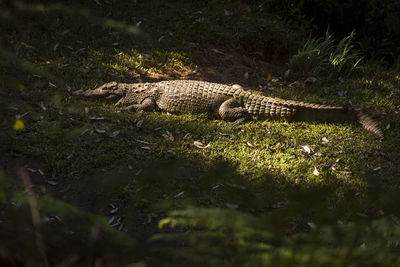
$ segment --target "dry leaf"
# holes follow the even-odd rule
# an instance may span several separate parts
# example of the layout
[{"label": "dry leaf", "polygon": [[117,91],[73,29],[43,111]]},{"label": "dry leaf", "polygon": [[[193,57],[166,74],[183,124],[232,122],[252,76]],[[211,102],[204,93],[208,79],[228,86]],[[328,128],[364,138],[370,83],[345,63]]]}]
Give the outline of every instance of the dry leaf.
[{"label": "dry leaf", "polygon": [[245,78],[243,79],[248,79],[249,77],[249,72],[245,72],[243,76]]},{"label": "dry leaf", "polygon": [[143,122],[143,120],[139,120],[136,125],[136,127],[140,128],[142,126]]},{"label": "dry leaf", "polygon": [[317,78],[313,77],[310,77],[306,78],[305,82],[308,83],[313,83],[317,82]]},{"label": "dry leaf", "polygon": [[313,155],[315,152],[307,145],[301,145],[301,146],[308,155]]},{"label": "dry leaf", "polygon": [[148,146],[143,146],[141,148],[146,150],[150,150],[152,149]]},{"label": "dry leaf", "polygon": [[110,211],[110,213],[111,215],[116,213],[119,209],[120,208],[116,207],[114,208]]},{"label": "dry leaf", "polygon": [[48,85],[53,88],[57,88],[58,87],[54,84],[50,82],[48,82]]},{"label": "dry leaf", "polygon": [[224,10],[224,15],[229,16],[231,16],[233,13],[232,12],[225,9]]},{"label": "dry leaf", "polygon": [[154,144],[146,141],[145,141],[137,139],[134,140],[138,142],[138,143],[150,145],[152,144]]},{"label": "dry leaf", "polygon": [[223,56],[224,53],[214,48],[209,49],[213,52],[220,54],[222,54]]},{"label": "dry leaf", "polygon": [[372,170],[375,171],[381,170],[381,167],[379,166],[375,168]]},{"label": "dry leaf", "polygon": [[176,198],[182,196],[184,193],[184,191],[182,191],[180,192],[173,197]]},{"label": "dry leaf", "polygon": [[311,229],[315,229],[316,227],[315,223],[311,222],[308,222],[307,224]]},{"label": "dry leaf", "polygon": [[114,138],[115,137],[118,135],[119,135],[120,131],[118,130],[116,131],[114,131],[114,132],[110,134],[110,137]]},{"label": "dry leaf", "polygon": [[168,131],[166,131],[162,136],[167,140],[168,140],[172,142],[175,140],[173,135]]},{"label": "dry leaf", "polygon": [[97,133],[102,133],[100,134],[107,132],[105,130],[99,129],[96,127],[94,127],[94,128]]},{"label": "dry leaf", "polygon": [[246,145],[252,148],[258,148],[259,146],[259,145],[248,142],[246,142]]},{"label": "dry leaf", "polygon": [[48,110],[47,109],[43,102],[43,101],[39,102],[38,104],[42,109],[44,111]]},{"label": "dry leaf", "polygon": [[320,174],[320,172],[318,171],[316,167],[314,167],[314,169],[313,173],[315,176],[319,176]]},{"label": "dry leaf", "polygon": [[206,145],[199,141],[194,141],[193,145],[197,147],[198,148],[202,149],[210,147],[210,145],[208,144]]},{"label": "dry leaf", "polygon": [[109,219],[108,224],[110,225],[116,220],[116,216],[113,216]]},{"label": "dry leaf", "polygon": [[229,203],[225,203],[226,207],[227,207],[231,209],[237,209],[238,207],[238,205],[237,204]]},{"label": "dry leaf", "polygon": [[58,182],[53,180],[48,180],[47,183],[54,186],[58,184]]},{"label": "dry leaf", "polygon": [[322,144],[326,144],[330,142],[329,141],[326,137],[323,137],[321,142]]}]

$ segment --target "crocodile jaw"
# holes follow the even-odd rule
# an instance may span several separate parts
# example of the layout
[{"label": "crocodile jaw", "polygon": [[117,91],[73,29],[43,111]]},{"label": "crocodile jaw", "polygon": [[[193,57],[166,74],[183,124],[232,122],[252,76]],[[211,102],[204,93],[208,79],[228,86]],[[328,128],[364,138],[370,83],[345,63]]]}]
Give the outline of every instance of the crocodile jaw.
[{"label": "crocodile jaw", "polygon": [[115,102],[119,101],[121,98],[125,96],[125,91],[120,88],[116,82],[112,82],[103,85],[97,88],[96,89],[83,91],[84,90],[78,90],[73,92],[73,95],[82,96],[92,98],[103,99],[108,101]]}]

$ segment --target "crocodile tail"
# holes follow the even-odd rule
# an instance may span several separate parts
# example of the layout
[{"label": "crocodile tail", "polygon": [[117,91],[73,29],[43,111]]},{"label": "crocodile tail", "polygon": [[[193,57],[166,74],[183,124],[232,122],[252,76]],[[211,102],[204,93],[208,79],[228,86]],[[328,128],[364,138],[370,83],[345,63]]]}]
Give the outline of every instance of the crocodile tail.
[{"label": "crocodile tail", "polygon": [[296,121],[311,121],[323,123],[336,123],[351,122],[360,124],[367,130],[377,135],[381,138],[383,138],[383,133],[379,128],[376,122],[370,117],[361,111],[357,109],[345,108],[346,107],[330,106],[323,105],[304,103],[300,103],[295,107],[296,111],[293,115],[292,119]]},{"label": "crocodile tail", "polygon": [[359,110],[355,110],[358,123],[359,123],[367,130],[377,135],[381,138],[383,138],[383,134],[381,130],[379,128],[376,122],[371,118],[370,117]]}]

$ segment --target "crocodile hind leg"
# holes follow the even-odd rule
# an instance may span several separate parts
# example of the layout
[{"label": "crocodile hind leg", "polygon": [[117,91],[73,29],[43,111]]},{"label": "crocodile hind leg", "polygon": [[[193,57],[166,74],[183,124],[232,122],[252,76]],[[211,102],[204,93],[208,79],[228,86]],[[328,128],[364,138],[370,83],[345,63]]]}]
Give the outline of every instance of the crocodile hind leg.
[{"label": "crocodile hind leg", "polygon": [[[130,105],[128,106],[123,108],[123,110],[135,112],[141,111],[146,112],[154,111],[156,107],[156,103],[155,103],[154,99],[150,98],[146,98],[146,99],[141,102],[143,103]],[[118,103],[115,105],[119,106],[120,104]]]},{"label": "crocodile hind leg", "polygon": [[223,120],[232,121],[234,121],[236,124],[240,124],[249,120],[250,116],[247,110],[243,107],[243,103],[244,102],[239,99],[235,98],[230,98],[222,103],[218,109],[218,113]]}]

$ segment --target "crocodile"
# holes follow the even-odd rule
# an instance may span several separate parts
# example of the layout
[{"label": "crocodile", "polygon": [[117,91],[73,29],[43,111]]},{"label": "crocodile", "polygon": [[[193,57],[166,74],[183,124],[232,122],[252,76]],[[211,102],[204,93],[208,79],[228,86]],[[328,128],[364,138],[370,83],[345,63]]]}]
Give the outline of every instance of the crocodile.
[{"label": "crocodile", "polygon": [[253,116],[263,119],[312,122],[323,123],[335,123],[352,122],[361,124],[364,128],[382,138],[383,135],[376,122],[367,115],[357,109],[296,101],[270,97],[244,90],[239,84],[229,85],[211,82],[192,80],[172,80],[149,83],[126,83],[110,82],[92,90],[78,90],[73,92],[74,95],[102,99],[115,102],[117,106],[129,111],[151,111],[158,110],[176,114],[183,113],[207,113],[228,121],[233,121],[238,124],[248,121]]}]

